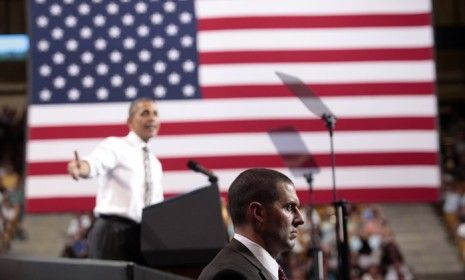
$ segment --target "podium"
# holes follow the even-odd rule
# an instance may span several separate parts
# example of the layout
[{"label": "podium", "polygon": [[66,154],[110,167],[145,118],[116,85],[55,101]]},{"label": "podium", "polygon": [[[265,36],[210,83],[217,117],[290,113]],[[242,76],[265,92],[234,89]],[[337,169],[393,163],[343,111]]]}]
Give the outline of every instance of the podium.
[{"label": "podium", "polygon": [[228,241],[227,231],[222,218],[220,196],[218,186],[213,185],[200,188],[193,191],[144,208],[142,216],[141,235],[141,250],[148,265],[155,268],[167,269],[173,271],[184,268],[196,269],[199,271],[212,260],[215,255],[225,246]]}]

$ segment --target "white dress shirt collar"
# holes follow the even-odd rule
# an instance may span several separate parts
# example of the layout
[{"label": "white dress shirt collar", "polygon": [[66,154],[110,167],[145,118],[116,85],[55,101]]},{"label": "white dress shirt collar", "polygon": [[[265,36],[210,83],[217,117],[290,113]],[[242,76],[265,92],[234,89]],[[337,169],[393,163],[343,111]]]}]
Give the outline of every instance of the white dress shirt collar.
[{"label": "white dress shirt collar", "polygon": [[247,238],[235,232],[234,237],[234,238],[246,246],[259,261],[271,274],[275,280],[278,280],[278,275],[279,265],[277,262],[263,247]]},{"label": "white dress shirt collar", "polygon": [[148,143],[142,140],[134,131],[130,131],[126,137],[126,138],[130,144],[131,143],[137,146],[144,147],[148,147]]}]

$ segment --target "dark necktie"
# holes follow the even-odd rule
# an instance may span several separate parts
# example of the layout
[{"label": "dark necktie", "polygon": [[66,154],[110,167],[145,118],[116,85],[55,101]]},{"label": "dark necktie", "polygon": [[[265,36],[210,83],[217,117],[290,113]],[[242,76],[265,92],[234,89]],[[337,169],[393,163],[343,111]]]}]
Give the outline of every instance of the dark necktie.
[{"label": "dark necktie", "polygon": [[151,194],[152,188],[151,190],[152,181],[150,163],[148,148],[147,147],[143,147],[144,175],[144,184],[145,188],[144,193],[144,202],[146,206],[150,204],[151,200]]},{"label": "dark necktie", "polygon": [[288,280],[281,266],[279,266],[278,275],[279,280]]}]

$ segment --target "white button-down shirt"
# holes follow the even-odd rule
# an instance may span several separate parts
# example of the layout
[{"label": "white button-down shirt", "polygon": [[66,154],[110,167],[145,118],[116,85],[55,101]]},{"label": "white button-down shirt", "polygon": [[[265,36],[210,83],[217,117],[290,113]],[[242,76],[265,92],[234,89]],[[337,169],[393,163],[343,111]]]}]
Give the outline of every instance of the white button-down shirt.
[{"label": "white button-down shirt", "polygon": [[[98,216],[99,214],[116,215],[128,218],[137,222],[141,222],[142,210],[144,207],[145,177],[143,151],[143,147],[148,145],[132,131],[125,137],[111,137],[107,138],[103,141],[94,149],[90,155],[82,158],[90,164],[90,172],[89,177],[98,177],[99,186],[97,191],[96,204],[93,212]],[[160,162],[150,151],[150,162],[152,181],[152,191],[151,204],[159,202],[163,200],[162,177],[162,167]]]},{"label": "white button-down shirt", "polygon": [[268,270],[275,280],[279,280],[279,265],[275,259],[262,247],[258,244],[243,236],[239,234],[235,233],[233,238],[237,240],[246,246],[259,261],[264,267]]}]

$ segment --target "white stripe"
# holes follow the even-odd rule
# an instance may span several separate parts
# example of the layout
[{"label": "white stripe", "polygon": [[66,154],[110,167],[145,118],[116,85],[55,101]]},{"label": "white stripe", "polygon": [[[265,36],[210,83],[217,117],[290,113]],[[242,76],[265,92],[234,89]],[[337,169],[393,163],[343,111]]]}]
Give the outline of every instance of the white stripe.
[{"label": "white stripe", "polygon": [[374,1],[370,0],[335,1],[319,0],[256,0],[252,1],[248,0],[195,0],[197,17],[204,18],[231,17],[250,16],[285,15],[330,15],[365,14],[380,14],[393,13],[397,14],[412,13],[422,13],[431,11],[431,4],[429,0],[378,0]]},{"label": "white stripe", "polygon": [[276,76],[275,72],[277,71],[296,76],[308,83],[350,83],[373,82],[418,82],[433,81],[435,77],[435,66],[433,61],[429,60],[421,61],[357,62],[335,63],[284,63],[228,64],[203,65],[199,70],[200,83],[204,86],[243,85],[282,84],[281,80]]},{"label": "white stripe", "polygon": [[423,26],[421,27],[397,27],[357,28],[336,28],[292,29],[271,29],[262,30],[258,29],[246,30],[216,30],[199,32],[198,37],[198,47],[200,52],[219,51],[240,51],[279,50],[302,50],[325,49],[329,50],[340,49],[408,48],[421,47],[433,47],[433,34],[431,26]]},{"label": "white stripe", "polygon": [[[336,180],[338,189],[353,188],[367,189],[381,186],[394,188],[398,186],[424,186],[434,188],[439,187],[439,171],[437,166],[383,166],[381,167],[338,167],[336,171]],[[94,196],[97,189],[96,180],[81,180],[76,182],[66,175],[61,175],[57,176],[29,176],[25,179],[27,184],[26,195],[29,198],[53,197]],[[165,172],[163,182],[165,193],[185,193],[198,187],[208,185],[207,179],[202,175],[188,171],[177,171],[175,172]],[[331,189],[332,185],[330,168],[322,168],[318,173],[314,175],[314,186],[316,190],[323,189]],[[234,179],[242,170],[227,169],[214,172],[218,176],[222,191],[227,191],[228,187]],[[303,177],[294,177],[288,169],[275,169],[289,175],[298,189],[306,190],[306,183]]]},{"label": "white stripe", "polygon": [[[158,105],[163,128],[164,122],[199,121],[266,119],[316,118],[297,97],[282,98],[256,98],[234,99],[219,99],[172,101],[158,101]],[[432,95],[370,96],[348,96],[324,97],[320,99],[339,119],[350,118],[408,116],[428,117],[436,115],[436,97]],[[28,121],[30,127],[43,126],[114,124],[125,124],[129,103],[109,103],[107,104],[42,105],[33,105],[29,106]]]},{"label": "white stripe", "polygon": [[[300,132],[299,135],[287,134],[248,133],[191,135],[180,136],[158,136],[151,143],[153,150],[158,157],[180,157],[244,155],[252,154],[273,155],[279,154],[277,148],[282,152],[298,152],[316,154],[329,153],[329,137],[327,132]],[[438,148],[437,132],[433,130],[405,130],[399,131],[391,130],[389,131],[350,132],[343,131],[334,133],[334,143],[336,153],[391,152],[436,152]],[[85,155],[91,152],[102,139],[60,139],[58,140],[33,140],[28,142],[27,149],[27,161],[31,163],[46,161],[67,161],[72,159],[74,149],[78,150],[80,154]]]}]

